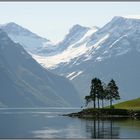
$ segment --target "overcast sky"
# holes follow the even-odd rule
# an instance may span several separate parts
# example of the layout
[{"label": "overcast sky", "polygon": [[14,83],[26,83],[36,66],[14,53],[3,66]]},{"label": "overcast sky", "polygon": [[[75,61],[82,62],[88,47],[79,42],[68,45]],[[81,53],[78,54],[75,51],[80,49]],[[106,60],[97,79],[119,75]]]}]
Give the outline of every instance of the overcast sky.
[{"label": "overcast sky", "polygon": [[140,2],[0,2],[0,24],[1,24],[9,22],[14,22],[26,28],[27,28],[41,36],[56,42],[62,39],[63,39],[64,35],[68,33],[68,31],[73,25],[78,24],[91,27],[93,26],[97,26],[101,27],[108,22],[115,16],[136,15],[140,15]]}]

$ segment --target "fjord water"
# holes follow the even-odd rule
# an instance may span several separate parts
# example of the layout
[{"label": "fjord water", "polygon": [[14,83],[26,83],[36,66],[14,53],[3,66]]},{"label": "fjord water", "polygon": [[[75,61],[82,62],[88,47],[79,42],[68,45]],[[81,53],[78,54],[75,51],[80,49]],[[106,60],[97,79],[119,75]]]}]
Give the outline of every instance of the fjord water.
[{"label": "fjord water", "polygon": [[102,120],[86,119],[73,118],[65,116],[62,116],[62,114],[66,114],[72,112],[76,112],[80,110],[81,109],[75,108],[27,108],[9,108],[11,109],[5,108],[1,108],[0,111],[0,138],[140,138],[140,120],[130,119],[112,119],[108,120],[106,119]]}]

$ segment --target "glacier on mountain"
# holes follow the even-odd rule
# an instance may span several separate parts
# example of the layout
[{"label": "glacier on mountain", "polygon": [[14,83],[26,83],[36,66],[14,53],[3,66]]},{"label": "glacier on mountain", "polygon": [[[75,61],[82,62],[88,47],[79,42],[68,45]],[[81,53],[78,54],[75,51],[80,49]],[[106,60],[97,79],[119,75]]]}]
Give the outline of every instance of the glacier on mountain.
[{"label": "glacier on mountain", "polygon": [[[139,40],[140,32],[140,18],[124,17],[116,16],[109,22],[102,27],[101,28],[93,27],[92,28],[79,25],[78,24],[72,27],[69,32],[64,38],[64,39],[57,44],[54,44],[48,41],[44,47],[38,49],[31,53],[32,57],[38,61],[42,66],[59,75],[62,75],[70,79],[75,86],[78,90],[81,96],[82,97],[89,92],[89,86],[91,78],[96,76],[106,81],[110,80],[110,78],[114,78],[118,84],[120,88],[120,92],[122,93],[122,97],[127,98],[138,97],[139,86],[138,83],[140,82],[139,77],[140,73],[139,72],[140,70],[138,62],[140,58],[140,38]],[[132,79],[138,82],[134,85],[131,81]]]}]

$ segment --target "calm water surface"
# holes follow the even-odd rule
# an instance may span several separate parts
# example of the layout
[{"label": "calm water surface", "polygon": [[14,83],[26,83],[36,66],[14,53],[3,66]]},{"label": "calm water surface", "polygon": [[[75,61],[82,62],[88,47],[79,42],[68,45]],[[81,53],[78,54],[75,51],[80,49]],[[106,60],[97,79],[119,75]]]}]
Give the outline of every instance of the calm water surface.
[{"label": "calm water surface", "polygon": [[2,108],[4,109],[0,109],[0,138],[140,138],[140,120],[123,119],[119,120],[97,120],[72,118],[64,116],[60,116],[63,114],[80,111],[79,110],[81,109],[63,108],[64,109],[54,108],[31,109],[10,109]]}]

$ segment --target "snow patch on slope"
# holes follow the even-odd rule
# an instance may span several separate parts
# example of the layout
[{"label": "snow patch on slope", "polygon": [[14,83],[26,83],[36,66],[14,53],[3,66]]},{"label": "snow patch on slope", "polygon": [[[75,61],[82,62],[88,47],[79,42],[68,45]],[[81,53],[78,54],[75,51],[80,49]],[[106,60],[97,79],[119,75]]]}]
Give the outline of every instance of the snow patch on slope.
[{"label": "snow patch on slope", "polygon": [[[80,58],[81,56],[86,59],[82,60],[85,61],[86,61],[91,59],[92,57],[93,51],[91,54],[91,50],[92,52],[93,48],[95,48],[94,52],[99,49],[101,44],[105,42],[104,41],[109,37],[109,34],[107,34],[104,36],[97,42],[92,46],[87,46],[87,42],[83,43],[82,41],[80,45],[79,43],[79,46],[75,47],[74,46],[78,44],[76,43],[70,46],[65,50],[62,52],[52,56],[41,56],[33,55],[34,58],[43,66],[50,69],[53,69],[57,67],[62,64],[66,64],[70,63],[73,59]],[[95,32],[92,31],[90,31],[86,33],[85,38],[89,36],[93,33]],[[78,63],[76,61],[73,63],[77,63],[74,65],[78,65]],[[83,39],[82,40],[83,42]]]},{"label": "snow patch on slope", "polygon": [[103,57],[100,57],[100,56],[96,58],[96,61],[102,61],[103,59]]},{"label": "snow patch on slope", "polygon": [[46,56],[48,57],[33,55],[33,56],[39,63],[48,68],[52,69],[54,68],[61,63],[69,63],[71,60],[84,54],[90,49],[86,47],[86,43],[84,44],[83,45],[76,48],[72,48],[70,47],[61,53],[59,54],[57,54],[53,56]]},{"label": "snow patch on slope", "polygon": [[71,72],[73,73],[69,73],[66,77],[68,78],[74,75],[76,72]]},{"label": "snow patch on slope", "polygon": [[83,73],[83,71],[79,71],[77,72],[73,72],[68,74],[66,77],[70,79],[71,80],[72,80],[78,76]]},{"label": "snow patch on slope", "polygon": [[111,48],[116,44],[116,43],[122,39],[123,38],[128,36],[126,35],[124,35],[119,38],[108,47]]},{"label": "snow patch on slope", "polygon": [[129,15],[125,16],[121,16],[128,19],[140,19],[140,15]]},{"label": "snow patch on slope", "polygon": [[89,37],[98,30],[97,29],[97,28],[94,27],[89,30],[87,32],[79,41],[74,44],[73,45],[73,46],[82,42]]},{"label": "snow patch on slope", "polygon": [[100,44],[104,43],[104,42],[109,36],[109,34],[106,34],[106,35],[99,40],[99,41],[94,44],[94,46],[97,50],[98,48],[99,50]]}]

